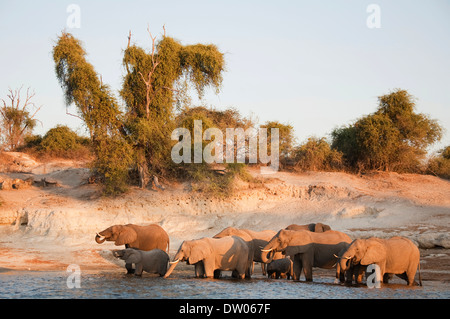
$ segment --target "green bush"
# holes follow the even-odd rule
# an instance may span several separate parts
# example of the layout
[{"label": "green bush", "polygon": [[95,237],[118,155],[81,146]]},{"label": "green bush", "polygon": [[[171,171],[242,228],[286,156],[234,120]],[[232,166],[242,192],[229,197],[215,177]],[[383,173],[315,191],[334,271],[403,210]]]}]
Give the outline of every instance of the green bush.
[{"label": "green bush", "polygon": [[439,152],[439,155],[432,157],[428,162],[427,169],[427,173],[432,173],[430,174],[436,175],[443,178],[450,179],[450,146],[447,146],[447,147]]},{"label": "green bush", "polygon": [[343,165],[342,153],[331,148],[329,143],[323,138],[310,137],[305,143],[296,148],[295,155],[296,167],[305,170],[335,170],[342,169]]},{"label": "green bush", "polygon": [[26,152],[40,158],[51,158],[55,157],[59,158],[82,159],[87,159],[91,157],[91,143],[90,138],[78,136],[76,133],[66,126],[58,125],[56,127],[49,130],[43,137],[39,135],[27,135],[24,139],[24,145],[17,150]]},{"label": "green bush", "polygon": [[45,135],[40,143],[40,147],[43,151],[48,152],[53,152],[55,153],[78,149],[81,146],[78,135],[66,126],[59,125],[54,128],[50,129]]},{"label": "green bush", "polygon": [[378,97],[379,105],[376,112],[363,117],[350,126],[336,129],[331,134],[333,139],[332,148],[342,152],[346,164],[353,170],[379,170],[403,172],[420,172],[421,162],[426,154],[426,148],[439,140],[442,135],[442,129],[436,120],[430,119],[427,115],[420,113],[415,113],[415,98],[404,90],[397,90],[389,94]]}]

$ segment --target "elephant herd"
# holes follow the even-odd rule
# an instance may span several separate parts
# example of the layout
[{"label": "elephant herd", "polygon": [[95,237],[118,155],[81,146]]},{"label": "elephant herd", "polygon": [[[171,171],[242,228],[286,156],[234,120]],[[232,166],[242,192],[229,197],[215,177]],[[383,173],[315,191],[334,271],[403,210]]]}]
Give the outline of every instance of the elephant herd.
[{"label": "elephant herd", "polygon": [[373,238],[352,240],[347,234],[339,231],[331,230],[330,226],[320,223],[305,225],[291,225],[277,232],[271,230],[257,231],[227,227],[214,236],[183,241],[171,262],[169,258],[169,236],[163,228],[156,224],[141,226],[131,224],[112,226],[95,235],[95,241],[100,244],[105,241],[114,241],[116,246],[125,245],[125,249],[113,251],[113,256],[124,260],[128,274],[142,275],[143,271],[158,274],[166,278],[171,275],[178,263],[183,262],[194,266],[195,277],[221,278],[221,271],[231,271],[234,278],[244,279],[252,277],[255,262],[261,263],[262,273],[270,278],[285,278],[299,281],[303,272],[306,281],[313,281],[313,268],[336,269],[336,281],[351,283],[361,283],[368,265],[377,264],[381,282],[387,283],[394,274],[405,280],[408,285],[417,285],[414,279],[419,266],[419,283],[422,285],[420,274],[420,254],[416,245],[405,237],[393,237],[389,239]]}]

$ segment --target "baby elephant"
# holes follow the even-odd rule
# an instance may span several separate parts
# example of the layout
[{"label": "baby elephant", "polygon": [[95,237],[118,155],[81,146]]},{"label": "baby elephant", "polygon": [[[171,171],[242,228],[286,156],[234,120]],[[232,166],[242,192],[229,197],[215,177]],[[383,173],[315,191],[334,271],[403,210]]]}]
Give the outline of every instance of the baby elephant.
[{"label": "baby elephant", "polygon": [[150,273],[157,274],[164,276],[166,272],[169,260],[169,257],[167,253],[160,249],[155,249],[148,251],[144,251],[136,249],[130,248],[122,250],[117,250],[113,251],[114,257],[119,258],[123,260],[128,264],[135,264],[135,276],[142,276],[143,271]]},{"label": "baby elephant", "polygon": [[280,259],[274,260],[268,264],[267,269],[268,278],[275,278],[273,279],[285,278],[289,279],[292,275],[292,266],[293,264],[290,258],[284,258]]}]

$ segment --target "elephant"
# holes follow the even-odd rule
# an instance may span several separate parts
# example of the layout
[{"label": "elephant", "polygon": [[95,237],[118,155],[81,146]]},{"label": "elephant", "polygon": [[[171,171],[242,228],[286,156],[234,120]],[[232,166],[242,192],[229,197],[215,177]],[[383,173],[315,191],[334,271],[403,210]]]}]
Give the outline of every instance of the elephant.
[{"label": "elephant", "polygon": [[360,264],[354,264],[356,265],[351,264],[350,260],[344,259],[348,262],[344,265],[341,261],[343,255],[350,245],[350,243],[343,248],[341,250],[337,255],[333,255],[337,258],[336,267],[336,276],[335,283],[339,283],[338,282],[350,284],[352,283],[354,278],[356,283],[359,284],[362,282],[362,278],[366,271],[367,266],[364,266]]},{"label": "elephant", "polygon": [[285,228],[287,230],[308,230],[312,232],[316,232],[319,233],[331,230],[331,227],[328,225],[320,223],[313,223],[306,225],[302,225],[292,224],[290,225]]},{"label": "elephant", "polygon": [[339,253],[343,248],[351,242],[351,238],[344,233],[337,231],[331,230],[321,233],[317,233],[304,230],[296,231],[283,229],[279,231],[263,249],[262,260],[269,264],[272,260],[273,252],[282,251],[293,260],[293,280],[298,281],[303,270],[306,281],[313,281],[312,268],[315,267],[330,269],[334,267],[337,260],[334,255]]},{"label": "elephant", "polygon": [[346,251],[342,255],[340,262],[340,268],[344,270],[351,265],[361,265],[366,266],[374,263],[380,267],[380,272],[382,283],[388,283],[390,277],[394,274],[406,281],[409,286],[417,285],[414,279],[419,266],[419,281],[422,286],[420,271],[420,252],[416,245],[410,240],[404,237],[397,236],[387,239],[381,239],[376,237],[372,237],[367,239],[357,239],[353,241]]},{"label": "elephant", "polygon": [[[98,244],[102,244],[105,241],[114,241],[116,246],[125,245],[126,248],[134,248],[145,251],[148,251],[157,248],[169,252],[169,237],[165,230],[161,227],[159,225],[153,224],[145,226],[140,226],[132,224],[125,225],[114,225],[96,234],[95,240]],[[127,263],[126,268],[129,274],[133,273],[132,265]]]},{"label": "elephant", "polygon": [[[266,264],[262,262],[261,255],[261,248],[265,246],[276,233],[275,231],[271,230],[264,230],[259,232],[247,229],[240,229],[232,227],[227,227],[217,234],[212,237],[215,238],[222,238],[226,236],[237,236],[241,238],[248,244],[252,257],[252,274],[254,269],[254,262],[260,262],[263,275],[266,275]],[[279,259],[284,257],[280,254],[282,253],[277,253],[274,257],[274,259]]]},{"label": "elephant", "polygon": [[275,278],[273,279],[285,278],[290,279],[292,276],[293,263],[291,259],[288,257],[280,259],[274,260],[272,262],[267,265],[267,272],[268,278]]},{"label": "elephant", "polygon": [[142,276],[143,271],[154,274],[159,274],[160,276],[164,276],[167,270],[169,259],[168,254],[164,251],[160,249],[154,249],[149,251],[145,251],[132,248],[125,248],[127,249],[113,251],[114,257],[119,258],[123,260],[128,264],[135,264],[135,276]]},{"label": "elephant", "polygon": [[185,261],[191,265],[195,265],[195,276],[199,278],[203,277],[214,278],[220,278],[220,271],[226,271],[231,270],[233,276],[242,279],[246,277],[250,279],[250,274],[251,260],[252,256],[248,246],[244,240],[237,236],[228,236],[221,238],[214,238],[204,237],[199,239],[184,241],[180,246],[170,265],[170,267],[164,277],[168,278],[176,266],[181,261]]}]

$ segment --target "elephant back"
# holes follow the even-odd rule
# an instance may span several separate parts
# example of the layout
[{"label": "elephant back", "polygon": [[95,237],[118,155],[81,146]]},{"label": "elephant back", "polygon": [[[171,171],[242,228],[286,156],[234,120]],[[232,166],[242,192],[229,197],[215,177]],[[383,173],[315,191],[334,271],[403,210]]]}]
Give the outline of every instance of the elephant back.
[{"label": "elephant back", "polygon": [[167,233],[160,225],[154,224],[143,226],[134,225],[130,224],[129,226],[133,228],[136,232],[138,236],[137,242],[130,243],[130,247],[139,249],[145,251],[149,251],[155,249],[160,249],[164,251],[169,252],[169,237]]}]

